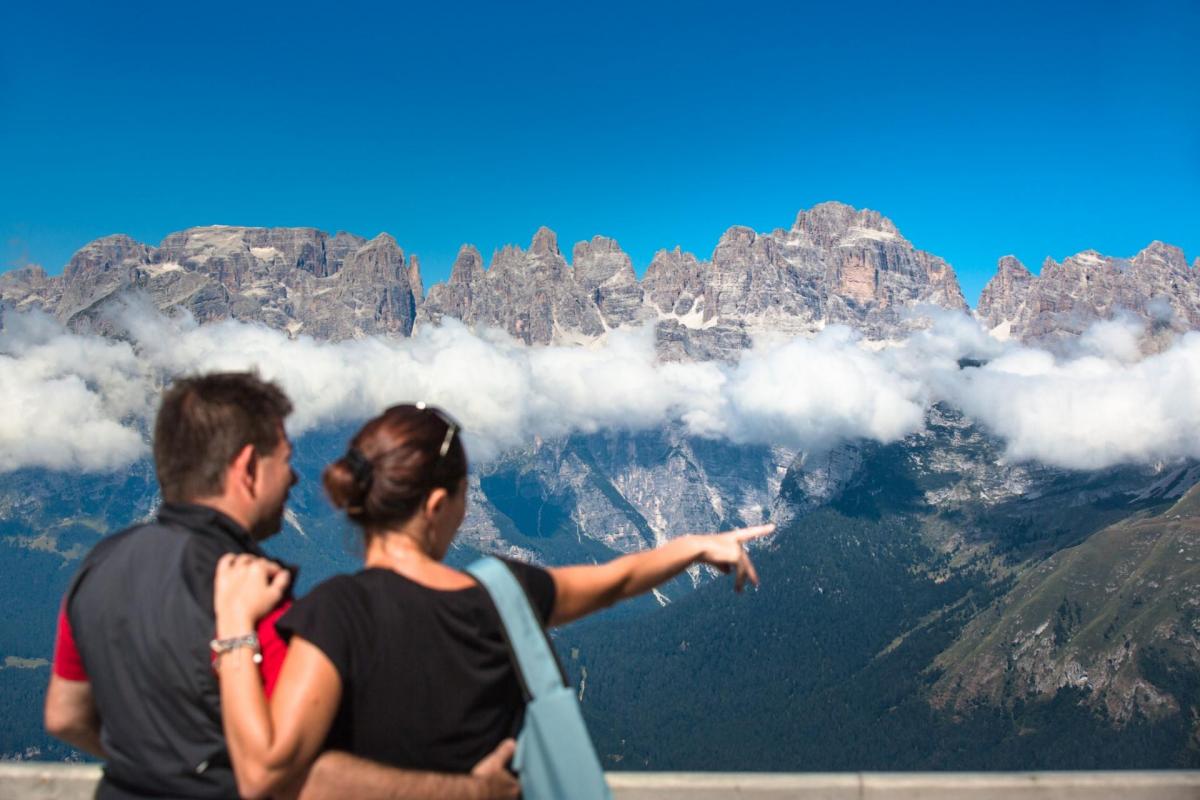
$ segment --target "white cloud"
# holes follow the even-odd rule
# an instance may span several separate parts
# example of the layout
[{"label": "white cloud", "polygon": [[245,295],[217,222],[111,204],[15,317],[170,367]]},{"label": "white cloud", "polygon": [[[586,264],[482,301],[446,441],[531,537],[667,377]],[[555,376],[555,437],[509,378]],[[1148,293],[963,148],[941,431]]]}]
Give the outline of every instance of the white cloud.
[{"label": "white cloud", "polygon": [[849,438],[866,438],[886,442],[897,440],[921,427],[924,415],[923,386],[888,366],[886,357],[860,347],[850,329],[832,326],[812,339],[797,339],[751,350],[729,373],[721,398],[723,402],[710,420],[710,432],[723,433],[736,441],[775,443],[802,449],[827,448]]},{"label": "white cloud", "polygon": [[978,369],[964,371],[960,380],[946,383],[947,400],[1006,440],[1009,457],[1078,469],[1095,469],[1122,463],[1142,463],[1200,456],[1200,418],[1195,411],[1200,405],[1200,334],[1190,332],[1168,351],[1131,362],[1129,353],[1119,340],[1108,356],[1086,355],[1059,362],[1043,352],[1020,348]]},{"label": "white cloud", "polygon": [[[812,339],[761,341],[734,366],[715,363],[658,363],[651,329],[616,331],[592,347],[527,347],[496,331],[473,332],[456,322],[421,330],[411,339],[372,338],[335,343],[288,336],[262,326],[229,321],[201,326],[186,316],[169,319],[143,307],[128,306],[119,320],[126,332],[120,340],[69,333],[41,314],[8,314],[0,339],[0,471],[27,466],[90,470],[118,468],[147,453],[145,438],[161,386],[172,376],[219,369],[257,368],[263,376],[280,382],[297,406],[289,427],[298,434],[333,422],[364,419],[393,403],[420,400],[441,404],[464,423],[473,458],[484,461],[539,438],[610,429],[641,430],[678,422],[697,435],[818,450],[855,437],[889,442],[920,429],[929,404],[941,401],[957,407],[1007,441],[1009,457],[1083,469],[1200,455],[1200,427],[1194,411],[1200,398],[1200,334],[1189,334],[1168,352],[1142,359],[1137,348],[1142,328],[1128,319],[1098,324],[1084,335],[1070,358],[996,341],[964,314],[938,313],[933,327],[882,349],[865,347],[850,330],[833,326]],[[964,357],[988,361],[982,367],[959,368]]]},{"label": "white cloud", "polygon": [[147,451],[139,425],[152,407],[153,389],[141,362],[127,343],[67,334],[52,319],[38,313],[5,316],[6,328],[0,332],[0,472],[25,466],[93,470],[127,464]]}]

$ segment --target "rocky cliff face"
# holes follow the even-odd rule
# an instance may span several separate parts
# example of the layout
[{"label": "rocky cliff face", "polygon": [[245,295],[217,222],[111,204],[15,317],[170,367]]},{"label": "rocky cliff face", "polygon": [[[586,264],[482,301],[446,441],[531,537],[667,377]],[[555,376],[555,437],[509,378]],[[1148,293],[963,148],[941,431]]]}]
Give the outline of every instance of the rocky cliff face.
[{"label": "rocky cliff face", "polygon": [[[335,339],[374,334],[408,336],[417,324],[435,324],[447,316],[478,326],[497,327],[529,344],[582,344],[618,327],[654,323],[662,359],[734,359],[760,334],[809,335],[831,324],[845,324],[876,340],[897,338],[921,324],[922,307],[968,310],[953,270],[943,259],[915,248],[882,214],[831,202],[800,212],[791,228],[762,233],[738,225],[725,232],[707,261],[679,249],[658,251],[639,282],[629,258],[614,240],[599,236],[575,245],[568,263],[552,230],[540,228],[528,249],[506,245],[487,266],[476,248],[464,244],[447,282],[433,286],[425,299],[418,261],[384,233],[370,241],[342,231],[332,236],[311,228],[203,227],[171,234],[156,248],[116,234],[82,247],[58,278],[33,267],[0,275],[0,309],[44,308],[77,329],[104,329],[105,304],[128,290],[139,290],[161,308],[184,307],[202,321],[227,318],[255,320],[292,333]],[[1180,249],[1157,241],[1129,260],[1086,251],[1059,263],[1048,259],[1036,276],[1010,255],[1003,258],[981,297],[976,316],[998,336],[1054,346],[1077,336],[1094,322],[1127,313],[1148,322],[1147,350],[1162,349],[1180,332],[1200,328],[1200,262],[1189,268]]]},{"label": "rocky cliff face", "polygon": [[332,236],[310,228],[254,228],[217,226],[191,229],[170,235],[155,249],[123,236],[109,236],[91,243],[76,253],[60,277],[48,278],[39,271],[24,270],[8,274],[0,284],[0,300],[15,307],[41,307],[77,330],[106,330],[105,307],[129,291],[147,295],[159,309],[185,308],[201,322],[228,318],[259,321],[276,328],[333,340],[371,334],[410,335],[421,299],[421,281],[415,257],[408,260],[393,238],[384,233],[369,241],[344,232]]},{"label": "rocky cliff face", "polygon": [[433,287],[419,318],[433,322],[450,315],[472,324],[500,326],[529,343],[574,342],[594,338],[609,329],[657,320],[660,353],[666,358],[733,358],[758,333],[812,333],[831,323],[847,324],[876,339],[895,337],[916,322],[909,315],[922,303],[966,311],[966,306],[952,269],[942,260],[913,248],[886,217],[828,202],[800,214],[791,230],[761,234],[741,226],[726,231],[708,262],[678,249],[658,252],[639,283],[629,258],[613,240],[600,237],[576,245],[571,267],[564,261],[550,232],[541,229],[527,252],[510,246],[499,252],[486,272],[475,250],[464,248],[448,285]]},{"label": "rocky cliff face", "polygon": [[[547,228],[540,228],[527,251],[508,245],[496,254],[489,269],[484,273],[478,252],[474,248],[464,247],[455,263],[449,283],[432,287],[419,315],[419,321],[437,323],[447,315],[473,326],[499,328],[530,345],[591,339],[604,334],[605,328],[596,299],[598,287],[580,283],[559,250],[556,235]],[[596,273],[584,273],[590,281]]]},{"label": "rocky cliff face", "polygon": [[1036,277],[1011,256],[1001,259],[997,273],[985,288],[976,313],[982,322],[999,336],[1016,338],[1025,342],[1051,345],[1077,336],[1096,320],[1111,319],[1123,313],[1146,321],[1150,334],[1178,333],[1200,327],[1200,280],[1195,269],[1189,269],[1181,249],[1156,241],[1130,259],[1108,257],[1090,250],[1065,259],[1062,263],[1047,259]]},{"label": "rocky cliff face", "polygon": [[41,306],[77,329],[104,329],[104,306],[126,291],[139,290],[161,308],[183,307],[202,321],[227,318],[259,321],[276,328],[335,340],[365,334],[409,335],[416,324],[435,324],[448,315],[475,326],[498,327],[528,344],[583,343],[616,328],[655,322],[663,358],[734,358],[760,333],[810,334],[829,324],[848,324],[874,339],[894,338],[919,322],[910,316],[925,303],[961,311],[967,309],[952,269],[939,258],[915,249],[884,216],[834,202],[800,213],[791,229],[762,234],[741,226],[727,230],[707,262],[680,250],[658,252],[640,282],[629,257],[614,240],[599,236],[575,245],[569,265],[552,230],[540,228],[528,249],[509,245],[496,253],[486,270],[478,250],[464,245],[447,283],[433,286],[425,300],[418,265],[385,233],[369,241],[345,232],[332,236],[311,228],[254,228],[219,226],[190,229],[170,235],[154,248],[122,236],[104,237],[79,250],[60,277],[12,276],[0,283],[0,302],[10,307]]}]

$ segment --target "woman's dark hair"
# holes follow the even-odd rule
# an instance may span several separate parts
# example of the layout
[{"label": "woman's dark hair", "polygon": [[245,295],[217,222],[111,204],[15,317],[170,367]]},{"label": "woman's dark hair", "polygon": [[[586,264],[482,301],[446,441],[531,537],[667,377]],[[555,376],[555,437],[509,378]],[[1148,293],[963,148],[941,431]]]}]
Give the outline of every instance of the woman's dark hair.
[{"label": "woman's dark hair", "polygon": [[433,489],[440,487],[455,493],[467,472],[467,457],[459,435],[459,425],[436,407],[419,405],[396,405],[368,422],[351,440],[347,453],[326,468],[322,477],[324,487],[333,504],[346,512],[348,517],[363,528],[368,534],[402,524],[410,519]]}]

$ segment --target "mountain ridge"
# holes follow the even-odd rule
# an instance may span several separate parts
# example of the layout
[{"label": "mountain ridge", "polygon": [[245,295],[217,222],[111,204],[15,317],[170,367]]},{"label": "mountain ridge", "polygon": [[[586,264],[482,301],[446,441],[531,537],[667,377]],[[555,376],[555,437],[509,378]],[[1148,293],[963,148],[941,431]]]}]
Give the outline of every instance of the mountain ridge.
[{"label": "mountain ridge", "polygon": [[408,336],[415,326],[454,316],[469,324],[496,326],[530,344],[583,342],[618,327],[655,321],[660,327],[660,350],[676,357],[729,357],[749,344],[749,335],[761,330],[812,333],[831,323],[849,324],[876,338],[896,335],[916,307],[930,305],[967,310],[951,266],[935,256],[916,249],[880,213],[829,202],[799,213],[792,228],[761,234],[740,225],[726,230],[707,261],[679,249],[658,251],[640,281],[617,241],[600,235],[575,244],[568,263],[552,230],[540,227],[527,249],[511,244],[497,250],[486,268],[477,248],[464,244],[448,279],[424,291],[418,261],[385,232],[370,240],[343,231],[333,235],[311,228],[200,227],[169,234],[155,248],[123,235],[104,236],[80,248],[58,277],[32,267],[0,275],[0,303],[11,309],[42,308],[77,330],[103,329],[102,306],[126,291],[142,291],[162,310],[183,306],[201,321],[229,318],[258,321],[275,328],[332,339],[378,334]]},{"label": "mountain ridge", "polygon": [[[723,232],[708,260],[678,247],[658,250],[640,279],[618,241],[600,234],[575,244],[567,261],[552,229],[539,227],[528,248],[510,244],[496,250],[487,266],[475,245],[462,245],[447,280],[425,288],[417,255],[408,255],[386,231],[370,239],[340,230],[332,235],[312,227],[274,228],[219,225],[190,228],[169,234],[155,247],[120,234],[101,237],[79,249],[57,277],[33,266],[0,274],[0,325],[4,309],[42,308],[76,329],[106,331],[103,306],[128,290],[144,292],[159,309],[186,308],[201,322],[229,318],[260,322],[289,333],[333,340],[370,335],[409,336],[415,327],[453,317],[471,325],[499,327],[528,344],[579,344],[626,325],[655,324],[660,355],[667,359],[735,359],[758,332],[811,335],[830,324],[847,324],[869,339],[893,339],[918,327],[925,307],[970,312],[951,264],[909,243],[891,220],[876,211],[830,201],[798,212],[792,227],[761,233],[737,224]],[[1048,258],[1037,276],[1012,255],[1001,258],[973,313],[996,337],[1052,346],[1079,335],[1092,322],[1124,315],[1141,320],[1159,337],[1158,350],[1173,336],[1200,326],[1200,258],[1189,268],[1181,249],[1155,240],[1132,258],[1115,258],[1087,250],[1058,262]]]}]

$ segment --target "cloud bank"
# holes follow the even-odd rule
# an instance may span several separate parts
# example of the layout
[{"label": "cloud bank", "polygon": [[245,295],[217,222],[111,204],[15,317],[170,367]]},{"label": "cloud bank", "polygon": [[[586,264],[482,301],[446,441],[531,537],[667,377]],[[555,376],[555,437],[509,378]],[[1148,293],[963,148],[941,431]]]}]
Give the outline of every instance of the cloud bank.
[{"label": "cloud bank", "polygon": [[[497,331],[473,332],[457,322],[420,330],[410,339],[373,338],[330,344],[232,320],[201,326],[186,316],[171,318],[132,304],[118,316],[121,338],[74,334],[40,313],[8,314],[0,335],[0,472],[29,466],[71,470],[118,469],[149,453],[146,437],[161,388],[174,376],[219,369],[254,369],[283,385],[297,406],[289,425],[294,436],[328,424],[365,419],[392,403],[419,400],[440,404],[464,423],[472,456],[482,462],[541,438],[604,430],[638,431],[676,423],[695,435],[817,451],[854,438],[889,443],[921,429],[928,406],[939,401],[957,408],[1006,441],[1009,457],[1082,470],[1200,456],[1200,334],[1187,334],[1168,351],[1144,358],[1137,347],[1142,328],[1130,319],[1097,324],[1064,356],[993,340],[968,316],[938,312],[933,327],[891,347],[868,347],[849,329],[832,327],[812,339],[760,341],[736,364],[657,362],[652,329],[620,330],[591,347],[527,347]],[[986,363],[960,368],[964,357]]]}]

